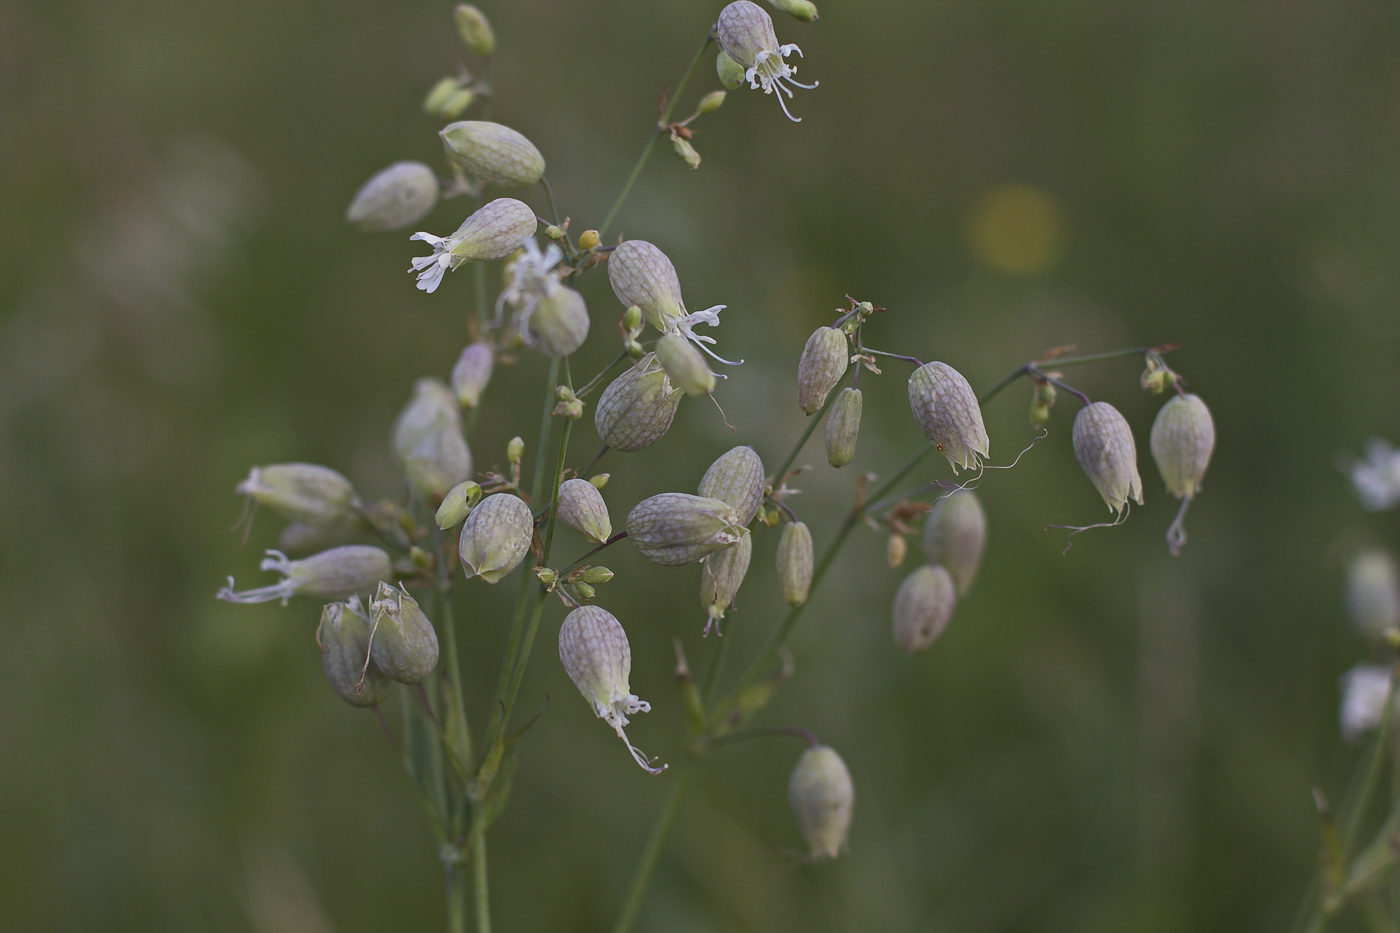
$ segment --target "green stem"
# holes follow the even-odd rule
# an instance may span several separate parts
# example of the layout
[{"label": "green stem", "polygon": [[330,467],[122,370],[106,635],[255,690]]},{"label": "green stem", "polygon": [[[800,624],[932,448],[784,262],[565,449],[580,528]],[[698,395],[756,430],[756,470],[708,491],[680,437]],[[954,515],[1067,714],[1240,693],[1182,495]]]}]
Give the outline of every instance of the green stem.
[{"label": "green stem", "polygon": [[628,933],[640,908],[665,841],[675,821],[687,785],[691,763],[687,760],[679,766],[673,780],[670,795],[666,801],[635,869],[628,893],[613,929],[613,933]]},{"label": "green stem", "polygon": [[713,36],[707,33],[706,38],[697,51],[676,86],[643,148],[633,168],[599,228],[600,238],[605,237],[608,229],[628,196],[646,164],[656,141],[663,133],[673,110],[692,72],[707,48],[713,40]]},{"label": "green stem", "polygon": [[1144,355],[1158,348],[1130,348],[1074,357],[1058,357],[1033,361],[1023,365],[1005,376],[979,398],[979,403],[984,404],[1017,379],[1041,367],[1061,367],[1078,365],[1129,356]]},{"label": "green stem", "polygon": [[491,929],[485,821],[478,819],[473,821],[471,844],[471,857],[473,868],[473,886],[475,898],[475,909],[477,933],[490,933]]},{"label": "green stem", "polygon": [[[502,728],[508,723],[520,689],[542,615],[545,600],[541,594],[536,600],[524,636],[517,663],[503,700]],[[552,546],[552,539],[556,523],[558,491],[562,480],[573,421],[564,418],[564,426],[559,445],[552,485],[551,507],[546,519],[541,555],[541,566],[547,566]]]},{"label": "green stem", "polygon": [[833,391],[829,393],[827,398],[822,407],[813,415],[809,417],[808,425],[790,450],[786,458],[774,475],[774,481],[780,483],[817,427],[822,422],[823,417],[834,401],[838,393]]},{"label": "green stem", "polygon": [[444,858],[447,905],[447,928],[450,933],[466,933],[467,929],[466,889],[462,861],[458,858]]},{"label": "green stem", "polygon": [[444,556],[441,530],[435,533],[436,550],[439,562],[436,590],[439,627],[443,632],[447,659],[444,672],[453,715],[447,734],[453,753],[470,774],[473,769],[473,752],[463,693],[454,609],[452,602],[452,555]]},{"label": "green stem", "polygon": [[[484,754],[488,754],[503,724],[502,713],[505,707],[505,699],[519,658],[529,603],[536,588],[531,586],[533,579],[528,570],[523,570],[508,638],[507,647],[500,672]],[[555,398],[554,390],[559,372],[559,359],[551,360],[541,417],[540,431],[536,449],[531,498],[532,507],[539,497],[543,481],[544,458],[542,454],[547,444]]]},{"label": "green stem", "polygon": [[575,396],[580,399],[584,398],[606,378],[617,365],[628,358],[628,353],[624,350],[611,360],[602,370],[580,389],[575,390]]}]

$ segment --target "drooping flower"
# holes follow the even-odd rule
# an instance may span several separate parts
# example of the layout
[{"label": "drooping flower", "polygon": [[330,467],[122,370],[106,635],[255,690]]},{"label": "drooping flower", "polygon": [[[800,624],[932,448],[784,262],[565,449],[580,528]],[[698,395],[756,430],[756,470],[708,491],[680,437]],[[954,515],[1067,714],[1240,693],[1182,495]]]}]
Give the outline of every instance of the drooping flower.
[{"label": "drooping flower", "polygon": [[269,549],[260,565],[261,570],[283,574],[283,579],[274,585],[244,591],[235,591],[233,578],[216,595],[218,599],[237,603],[250,604],[279,600],[284,606],[292,596],[301,595],[333,600],[344,600],[361,593],[372,591],[380,581],[392,576],[390,556],[380,548],[362,545],[346,545],[328,550],[295,562],[279,551]]},{"label": "drooping flower", "polygon": [[792,773],[789,784],[789,801],[796,820],[813,859],[834,858],[844,849],[852,817],[854,798],[854,787],[848,768],[838,754],[828,746],[814,745],[803,753]]},{"label": "drooping flower", "polygon": [[650,705],[630,691],[631,652],[625,631],[615,616],[598,606],[586,605],[572,610],[563,621],[559,637],[559,655],[566,672],[597,716],[605,721],[624,742],[636,763],[653,775],[665,771],[666,765],[657,766],[627,739],[624,727],[629,724],[628,716],[650,711]]},{"label": "drooping flower", "polygon": [[1111,511],[1122,514],[1130,499],[1141,506],[1143,500],[1141,479],[1137,468],[1136,449],[1130,426],[1118,410],[1107,402],[1094,402],[1084,407],[1076,416],[1072,430],[1072,440],[1076,459]]},{"label": "drooping flower", "polygon": [[801,56],[802,52],[796,44],[779,45],[770,15],[764,10],[748,0],[736,0],[721,11],[717,26],[717,35],[722,52],[744,69],[744,77],[752,89],[760,89],[766,94],[775,94],[785,115],[794,122],[801,122],[788,111],[785,99],[793,96],[792,86],[811,90],[820,83],[805,84],[795,80],[796,66],[784,62],[785,57],[793,53]]},{"label": "drooping flower", "polygon": [[421,240],[432,246],[434,251],[430,256],[414,257],[408,271],[417,273],[417,288],[430,293],[436,290],[446,272],[471,261],[488,261],[502,259],[519,249],[527,238],[533,235],[538,225],[536,216],[530,207],[517,199],[501,198],[488,203],[469,216],[455,232],[447,237],[439,237],[426,232],[415,233],[409,240]]},{"label": "drooping flower", "polygon": [[[744,362],[724,359],[709,348],[717,342],[713,337],[694,333],[697,325],[719,326],[719,312],[727,306],[715,305],[700,311],[686,313],[676,270],[670,259],[656,245],[640,240],[628,240],[614,248],[608,261],[609,278],[615,294],[624,306],[639,308],[648,323],[664,335],[679,334],[708,356],[727,365],[738,365]],[[710,373],[717,378],[724,378],[721,374]]]}]

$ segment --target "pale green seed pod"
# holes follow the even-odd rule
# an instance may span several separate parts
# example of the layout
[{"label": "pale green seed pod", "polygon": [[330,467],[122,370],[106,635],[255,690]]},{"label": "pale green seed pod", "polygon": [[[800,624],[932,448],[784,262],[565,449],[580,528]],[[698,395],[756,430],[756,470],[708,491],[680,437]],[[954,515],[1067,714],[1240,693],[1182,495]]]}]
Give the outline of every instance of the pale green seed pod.
[{"label": "pale green seed pod", "polygon": [[491,378],[494,365],[495,350],[488,342],[476,341],[464,348],[452,372],[452,387],[459,405],[467,409],[475,408],[480,403],[480,398]]},{"label": "pale green seed pod", "polygon": [[469,261],[493,261],[506,258],[519,249],[526,238],[534,234],[538,226],[538,220],[533,210],[523,202],[512,198],[499,198],[487,203],[467,218],[449,240],[458,239],[450,250],[453,267]]},{"label": "pale green seed pod", "polygon": [[956,588],[950,573],[942,566],[924,565],[905,578],[896,593],[893,614],[895,643],[910,654],[930,647],[946,628],[956,603]]},{"label": "pale green seed pod", "polygon": [[644,500],[632,509],[626,521],[629,542],[647,559],[662,565],[677,566],[698,562],[715,551],[736,544],[744,531],[735,509],[722,500],[680,493],[663,493]]},{"label": "pale green seed pod", "polygon": [[319,526],[335,525],[349,519],[359,500],[350,481],[337,471],[321,465],[301,463],[285,463],[252,468],[247,478],[236,485],[236,492],[290,521]]},{"label": "pale green seed pod", "polygon": [[967,380],[953,368],[941,362],[929,362],[916,370],[909,379],[908,391],[911,410],[923,433],[948,460],[956,473],[959,468],[979,469],[983,458],[989,456],[989,442],[982,415],[976,396]]},{"label": "pale green seed pod", "polygon": [[664,333],[670,330],[670,323],[685,315],[679,280],[674,266],[661,250],[649,242],[629,239],[613,249],[608,260],[609,280],[615,294],[624,307],[637,306],[651,326]]},{"label": "pale green seed pod", "polygon": [[440,529],[445,530],[455,527],[463,522],[482,494],[480,485],[473,481],[468,480],[453,487],[444,497],[435,514],[435,522]]},{"label": "pale green seed pod", "polygon": [[580,293],[568,287],[558,286],[547,291],[519,321],[520,334],[528,346],[551,357],[560,357],[572,354],[583,344],[588,334],[590,321],[585,301]]},{"label": "pale green seed pod", "polygon": [[1141,481],[1137,466],[1135,442],[1126,419],[1108,402],[1095,402],[1086,406],[1078,413],[1073,424],[1072,437],[1076,459],[1104,500],[1110,511],[1121,514],[1130,499],[1140,505],[1143,501]]},{"label": "pale green seed pod", "polygon": [[471,454],[462,432],[459,409],[454,393],[442,382],[432,379],[423,379],[416,382],[414,396],[395,422],[392,439],[393,449],[411,486],[424,496],[431,497],[443,496],[452,488],[470,478],[473,466]]},{"label": "pale green seed pod", "polygon": [[217,598],[231,602],[249,604],[279,600],[284,606],[292,596],[306,596],[329,600],[344,600],[359,594],[372,592],[380,581],[391,578],[392,568],[390,556],[380,548],[361,545],[348,545],[328,550],[294,562],[279,551],[269,550],[260,565],[260,570],[281,573],[284,578],[278,584],[235,593],[233,579],[217,594]]},{"label": "pale green seed pod", "polygon": [[832,467],[839,468],[847,464],[853,459],[857,444],[864,398],[860,390],[852,387],[846,387],[839,392],[828,415],[825,432],[825,439],[828,461]]},{"label": "pale green seed pod", "polygon": [[647,354],[610,384],[601,395],[595,409],[595,427],[604,444],[617,451],[630,452],[646,448],[661,438],[671,425],[684,392],[673,384],[654,354]]},{"label": "pale green seed pod", "polygon": [[559,655],[565,671],[598,717],[606,722],[625,743],[637,764],[652,773],[660,773],[666,766],[658,767],[628,740],[624,730],[629,723],[629,716],[650,711],[650,705],[630,691],[631,652],[626,634],[619,621],[610,613],[594,604],[573,609],[562,622],[559,638]]},{"label": "pale green seed pod", "polygon": [[1215,436],[1213,420],[1204,402],[1194,394],[1173,396],[1159,411],[1150,433],[1150,449],[1169,493],[1178,498],[1192,498],[1197,492],[1213,451]]},{"label": "pale green seed pod", "polygon": [[704,558],[701,571],[700,602],[708,614],[704,634],[708,635],[711,629],[720,634],[719,622],[733,604],[750,564],[752,555],[752,536],[745,528],[734,546],[722,549]]},{"label": "pale green seed pod", "polygon": [[680,334],[672,332],[663,336],[658,340],[655,350],[656,357],[674,384],[690,395],[710,395],[716,386],[716,377],[707,365],[703,356],[690,341]]},{"label": "pale green seed pod", "polygon": [[715,460],[702,476],[697,491],[699,496],[719,499],[733,507],[738,516],[738,523],[745,527],[752,523],[763,501],[766,482],[763,464],[757,453],[749,446],[736,446]]},{"label": "pale green seed pod", "polygon": [[496,42],[494,31],[488,20],[479,8],[470,4],[459,4],[454,11],[454,17],[460,37],[466,46],[475,53],[483,57],[489,57],[495,52]]},{"label": "pale green seed pod", "polygon": [[375,598],[370,605],[370,614],[373,621],[373,632],[370,642],[370,651],[373,662],[389,679],[406,684],[421,684],[435,669],[439,655],[439,644],[434,628],[414,598],[403,588],[380,582]]},{"label": "pale green seed pod", "polygon": [[719,51],[716,60],[716,69],[717,75],[723,87],[729,90],[734,90],[742,87],[745,81],[745,68],[737,63],[723,51]]},{"label": "pale green seed pod", "polygon": [[716,90],[708,93],[702,97],[697,107],[697,114],[704,115],[717,111],[723,104],[727,96],[725,91],[721,90]]},{"label": "pale green seed pod", "polygon": [[334,691],[341,699],[353,706],[364,708],[378,705],[387,697],[392,687],[392,682],[370,657],[370,640],[371,624],[358,597],[351,597],[349,601],[329,603],[324,607],[317,636],[323,655],[324,669]]},{"label": "pale green seed pod", "polygon": [[529,506],[519,497],[509,493],[496,493],[485,498],[471,511],[463,525],[459,541],[459,554],[468,578],[478,577],[488,583],[496,583],[520,564],[528,552],[534,535],[534,518]]},{"label": "pale green seed pod", "polygon": [[412,161],[402,161],[389,166],[370,178],[358,191],[347,210],[346,221],[366,231],[383,231],[401,229],[414,224],[428,214],[437,203],[439,195],[439,183],[432,169],[423,163]]},{"label": "pale green seed pod", "polygon": [[508,127],[490,121],[457,121],[446,126],[440,133],[448,159],[473,177],[486,183],[509,187],[528,187],[538,183],[545,172],[545,161],[538,149],[522,134]]},{"label": "pale green seed pod", "polygon": [[844,849],[853,813],[854,787],[849,771],[839,755],[828,746],[815,746],[806,750],[800,758],[791,776],[789,786],[789,802],[800,831],[813,858],[834,858]]},{"label": "pale green seed pod", "polygon": [[597,545],[607,541],[612,536],[612,527],[606,504],[598,488],[587,480],[575,478],[566,481],[560,485],[558,493],[558,518],[566,525]]},{"label": "pale green seed pod", "polygon": [[959,597],[966,594],[977,574],[985,547],[987,526],[985,512],[976,493],[968,489],[960,489],[937,500],[928,515],[923,532],[923,548],[930,563],[945,566],[953,578]]},{"label": "pale green seed pod", "polygon": [[1378,549],[1366,549],[1355,554],[1348,564],[1346,578],[1346,609],[1351,622],[1359,633],[1370,639],[1383,640],[1387,631],[1400,627],[1400,574],[1392,557],[1386,551]]},{"label": "pale green seed pod", "polygon": [[808,598],[814,571],[814,551],[811,533],[807,525],[801,522],[792,522],[785,524],[779,540],[776,557],[776,569],[780,596],[787,605],[794,607],[804,604]]},{"label": "pale green seed pod", "polygon": [[806,343],[799,360],[797,383],[799,405],[806,414],[812,415],[825,404],[828,394],[840,381],[846,372],[849,362],[848,338],[840,329],[829,327],[820,327],[811,334]]},{"label": "pale green seed pod", "polygon": [[787,14],[802,22],[813,22],[820,18],[816,6],[808,0],[768,0],[769,4],[779,11]]}]

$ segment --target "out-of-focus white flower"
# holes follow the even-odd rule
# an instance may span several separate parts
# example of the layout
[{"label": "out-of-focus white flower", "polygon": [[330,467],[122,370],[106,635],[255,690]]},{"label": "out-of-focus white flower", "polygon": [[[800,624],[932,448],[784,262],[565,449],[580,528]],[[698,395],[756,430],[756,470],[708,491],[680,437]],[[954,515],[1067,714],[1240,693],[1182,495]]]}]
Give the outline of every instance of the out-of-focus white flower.
[{"label": "out-of-focus white flower", "polygon": [[1400,450],[1393,449],[1387,441],[1380,439],[1371,439],[1365,446],[1364,459],[1352,461],[1343,468],[1348,475],[1364,508],[1370,511],[1388,510],[1400,504]]},{"label": "out-of-focus white flower", "polygon": [[1391,691],[1391,669],[1385,665],[1359,664],[1345,673],[1341,679],[1342,699],[1340,710],[1340,727],[1346,741],[1355,741],[1364,733],[1378,727],[1383,716],[1385,703]]},{"label": "out-of-focus white flower", "polygon": [[554,271],[563,258],[562,249],[552,242],[542,251],[533,236],[523,242],[524,252],[513,259],[507,267],[508,283],[497,300],[497,313],[499,317],[504,306],[509,305],[526,317],[540,299],[547,296],[560,287],[559,275]]}]

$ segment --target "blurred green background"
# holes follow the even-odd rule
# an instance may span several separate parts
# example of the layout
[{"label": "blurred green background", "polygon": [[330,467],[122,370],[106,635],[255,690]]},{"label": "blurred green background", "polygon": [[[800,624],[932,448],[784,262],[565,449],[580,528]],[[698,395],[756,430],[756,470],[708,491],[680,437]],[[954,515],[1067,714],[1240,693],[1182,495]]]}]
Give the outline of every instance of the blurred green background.
[{"label": "blurred green background", "polygon": [[[640,496],[692,486],[719,452],[749,442],[774,466],[804,425],[791,385],[801,341],[850,294],[890,308],[867,332],[871,344],[953,364],[981,389],[1050,346],[1183,345],[1170,359],[1214,410],[1220,441],[1180,559],[1161,540],[1174,510],[1144,449],[1157,402],[1138,391],[1135,359],[1075,370],[1071,380],[1128,415],[1142,449],[1147,504],[1122,528],[1082,535],[1067,557],[1045,523],[1100,521],[1103,507],[1069,453],[1070,399],[1056,410],[1048,440],[981,488],[992,527],[982,576],[933,650],[911,659],[893,648],[887,615],[897,581],[878,533],[860,532],[793,642],[797,673],[760,721],[809,727],[848,761],[859,793],[849,854],[832,864],[799,863],[785,784],[800,747],[789,739],[737,745],[706,758],[638,924],[640,930],[1142,931],[1284,929],[1316,862],[1315,785],[1338,800],[1363,753],[1337,737],[1337,678],[1365,653],[1341,618],[1341,564],[1359,540],[1400,541],[1395,515],[1363,516],[1335,462],[1373,434],[1400,440],[1400,8],[1377,0],[1149,4],[1088,0],[913,3],[827,0],[817,25],[776,18],[781,40],[803,46],[796,124],[749,90],[697,124],[698,173],[661,148],[612,231],[657,242],[677,263],[691,307],[728,304],[719,350],[750,360],[717,393],[737,434],[704,402],[687,401],[673,431],[651,450],[606,460],[615,523]],[[430,84],[468,58],[439,0],[18,2],[0,6],[0,428],[6,707],[0,733],[0,929],[352,931],[442,929],[440,867],[423,817],[376,725],[326,690],[313,638],[315,605],[236,607],[212,599],[228,573],[251,586],[277,523],[264,514],[241,547],[233,486],[253,464],[307,459],[337,467],[368,496],[400,496],[387,451],[389,424],[420,374],[446,375],[467,335],[468,274],[425,297],[404,271],[420,244],[349,230],[340,218],[360,183],[395,159],[439,161],[438,125],[418,109]],[[575,231],[599,224],[646,135],[659,92],[680,74],[721,3],[484,2],[499,35],[494,116],[535,140]],[[643,775],[581,701],[554,658],[560,607],[549,608],[519,709],[549,708],[526,740],[511,807],[494,828],[491,869],[499,930],[605,930],[669,780]],[[673,635],[704,662],[694,570],[652,567],[620,547],[603,598],[632,635],[635,690],[655,707],[630,733],[647,752],[675,759],[684,735],[671,675]],[[822,543],[852,499],[855,475],[891,469],[921,445],[897,363],[866,388],[861,452],[838,474],[812,445],[796,505]],[[544,363],[529,355],[498,375],[472,441],[479,469],[501,464],[511,435],[534,436]],[[508,593],[475,587],[466,615],[464,660],[478,718],[491,697]],[[728,635],[741,657],[778,619],[765,534]],[[997,463],[1025,445],[1028,386],[1017,384],[986,408]],[[617,306],[601,274],[583,281],[598,337],[574,368],[588,373],[609,356]],[[461,200],[440,206],[420,227],[444,235],[466,214]],[[576,457],[591,454],[595,434],[584,420]],[[716,87],[707,57],[692,92]]]}]

